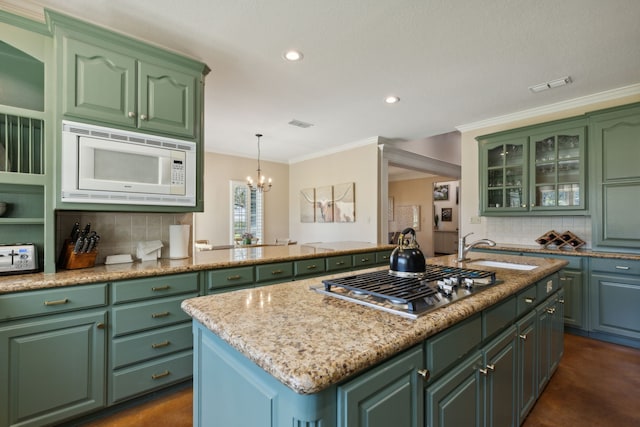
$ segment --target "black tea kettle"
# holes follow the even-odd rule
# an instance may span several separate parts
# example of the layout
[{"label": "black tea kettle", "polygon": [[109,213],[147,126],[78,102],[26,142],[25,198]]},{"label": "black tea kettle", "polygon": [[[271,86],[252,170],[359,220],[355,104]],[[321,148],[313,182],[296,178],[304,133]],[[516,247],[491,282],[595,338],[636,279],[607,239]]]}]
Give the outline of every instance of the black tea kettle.
[{"label": "black tea kettle", "polygon": [[415,230],[412,228],[406,228],[400,234],[398,238],[398,245],[391,254],[390,259],[390,267],[389,274],[399,277],[424,277],[426,274],[426,263],[424,255],[420,249],[415,239]]}]

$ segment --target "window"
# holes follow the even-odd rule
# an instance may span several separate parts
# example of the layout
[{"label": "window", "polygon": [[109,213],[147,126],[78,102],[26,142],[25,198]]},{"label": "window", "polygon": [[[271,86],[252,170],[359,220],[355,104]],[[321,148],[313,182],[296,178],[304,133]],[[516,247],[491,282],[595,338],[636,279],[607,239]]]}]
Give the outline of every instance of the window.
[{"label": "window", "polygon": [[245,182],[241,181],[231,181],[231,204],[232,209],[231,216],[231,227],[232,243],[241,239],[243,234],[250,233],[254,238],[258,238],[260,242],[263,242],[263,193],[258,191],[250,191]]}]

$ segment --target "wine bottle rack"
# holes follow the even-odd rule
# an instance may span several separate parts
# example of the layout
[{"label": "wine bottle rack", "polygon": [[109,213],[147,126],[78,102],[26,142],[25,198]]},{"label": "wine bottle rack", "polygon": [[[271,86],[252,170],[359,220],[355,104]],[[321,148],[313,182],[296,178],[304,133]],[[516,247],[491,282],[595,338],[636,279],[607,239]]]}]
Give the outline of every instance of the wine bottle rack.
[{"label": "wine bottle rack", "polygon": [[543,235],[537,238],[536,242],[546,248],[551,246],[559,249],[567,247],[574,250],[583,246],[587,243],[570,231],[566,231],[562,233],[559,233],[554,230],[550,230]]}]

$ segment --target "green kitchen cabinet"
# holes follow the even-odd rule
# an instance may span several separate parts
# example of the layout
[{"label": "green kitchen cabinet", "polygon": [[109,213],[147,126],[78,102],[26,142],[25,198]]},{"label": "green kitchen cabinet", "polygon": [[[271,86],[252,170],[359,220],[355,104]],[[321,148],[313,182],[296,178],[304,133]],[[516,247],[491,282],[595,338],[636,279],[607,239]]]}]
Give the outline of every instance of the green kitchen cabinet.
[{"label": "green kitchen cabinet", "polygon": [[513,325],[481,349],[465,359],[444,376],[427,387],[425,393],[426,425],[442,427],[471,426],[510,426],[517,425],[516,403],[517,399],[517,352],[516,329]]},{"label": "green kitchen cabinet", "polygon": [[111,35],[101,38],[66,30],[59,33],[58,40],[61,46],[60,57],[62,83],[62,113],[68,118],[75,118],[154,133],[175,135],[190,138],[197,138],[196,129],[199,125],[200,108],[199,103],[204,67],[193,71],[172,63],[165,55],[154,60],[149,48],[145,49],[146,56],[124,46]]},{"label": "green kitchen cabinet", "polygon": [[109,362],[108,401],[109,405],[189,379],[192,375],[192,351],[193,339],[188,316],[180,307],[182,300],[199,296],[199,272],[179,274],[118,281],[111,284],[111,321],[109,347]]},{"label": "green kitchen cabinet", "polygon": [[8,203],[7,211],[0,218],[0,234],[3,243],[28,242],[36,244],[40,269],[50,272],[55,271],[54,251],[54,215],[51,200],[48,196],[53,180],[53,166],[52,161],[54,150],[53,114],[55,97],[52,92],[55,85],[54,76],[46,71],[54,68],[53,41],[44,23],[36,23],[0,10],[0,60],[2,71],[0,75],[0,153],[0,200]]},{"label": "green kitchen cabinet", "polygon": [[590,115],[589,137],[590,171],[591,183],[590,192],[594,201],[593,230],[593,249],[620,250],[638,252],[640,247],[640,216],[636,214],[640,192],[640,168],[637,163],[640,156],[640,104],[636,103],[595,113]]},{"label": "green kitchen cabinet", "polygon": [[418,427],[424,425],[423,392],[422,378],[418,372],[421,368],[424,359],[422,346],[417,346],[370,371],[338,387],[337,395],[338,403],[338,427],[356,426],[383,427],[391,426],[398,427]]},{"label": "green kitchen cabinet", "polygon": [[512,215],[545,215],[586,214],[586,120],[582,118],[574,118],[479,137],[479,179],[480,209],[481,215],[507,216]]},{"label": "green kitchen cabinet", "polygon": [[522,423],[534,405],[538,397],[537,378],[538,350],[538,333],[537,312],[532,310],[517,322],[518,346],[518,371],[517,375],[518,381],[517,403],[518,419],[518,424]]},{"label": "green kitchen cabinet", "polygon": [[593,332],[612,334],[612,336],[635,341],[636,348],[640,339],[640,283],[640,261],[632,260],[596,258],[591,261],[591,279],[590,283],[591,291],[591,328]]},{"label": "green kitchen cabinet", "polygon": [[555,371],[563,354],[564,345],[563,328],[563,291],[559,290],[558,292],[547,299],[536,309],[537,315],[538,341],[538,376],[537,380],[538,396],[542,393],[552,375]]},{"label": "green kitchen cabinet", "polygon": [[107,327],[106,285],[99,284],[82,287],[68,287],[46,290],[0,295],[0,310],[3,314],[0,324],[0,375],[3,379],[0,383],[0,426],[37,426],[54,424],[105,406],[106,350],[107,337],[105,331]]}]

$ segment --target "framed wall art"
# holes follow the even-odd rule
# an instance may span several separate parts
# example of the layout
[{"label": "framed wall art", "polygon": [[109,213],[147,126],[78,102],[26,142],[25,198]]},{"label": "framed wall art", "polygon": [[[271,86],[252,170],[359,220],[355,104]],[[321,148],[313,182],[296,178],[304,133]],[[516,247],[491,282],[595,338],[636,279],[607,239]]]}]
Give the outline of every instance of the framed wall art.
[{"label": "framed wall art", "polygon": [[447,184],[442,185],[436,184],[434,184],[433,200],[438,201],[449,200],[449,185]]}]

